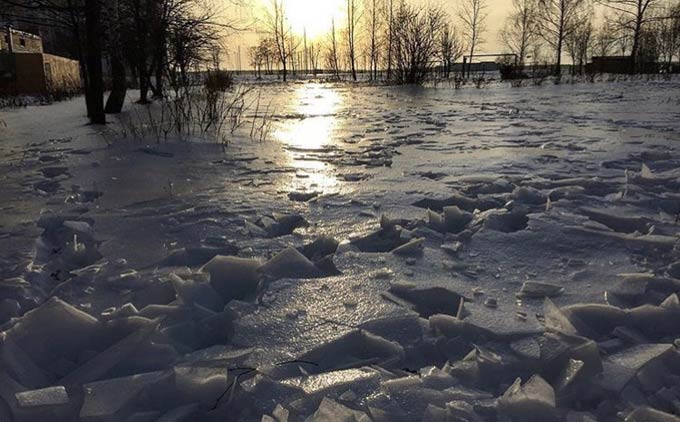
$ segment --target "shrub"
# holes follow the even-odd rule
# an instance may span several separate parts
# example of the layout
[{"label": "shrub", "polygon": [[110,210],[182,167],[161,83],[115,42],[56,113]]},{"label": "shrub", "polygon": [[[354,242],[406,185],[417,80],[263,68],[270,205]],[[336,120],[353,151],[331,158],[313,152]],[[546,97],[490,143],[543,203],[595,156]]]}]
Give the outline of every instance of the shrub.
[{"label": "shrub", "polygon": [[229,72],[220,70],[213,71],[208,71],[205,82],[205,86],[208,91],[215,92],[224,92],[231,88],[234,82],[232,76]]}]

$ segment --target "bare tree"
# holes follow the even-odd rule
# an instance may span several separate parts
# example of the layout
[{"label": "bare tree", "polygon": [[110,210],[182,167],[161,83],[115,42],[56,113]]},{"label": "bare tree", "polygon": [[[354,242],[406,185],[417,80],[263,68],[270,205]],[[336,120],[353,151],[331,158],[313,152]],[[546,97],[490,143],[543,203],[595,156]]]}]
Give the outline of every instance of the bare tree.
[{"label": "bare tree", "polygon": [[605,17],[602,22],[600,28],[595,31],[593,42],[593,55],[601,57],[609,55],[615,47],[617,37],[616,28],[610,17]]},{"label": "bare tree", "polygon": [[443,75],[446,79],[449,77],[453,66],[458,59],[463,55],[465,48],[462,38],[454,26],[447,23],[442,29],[439,40],[440,56],[443,67]]},{"label": "bare tree", "polygon": [[458,15],[464,27],[464,33],[469,51],[468,77],[470,76],[471,64],[476,48],[480,45],[484,43],[483,35],[486,30],[486,18],[488,17],[486,0],[462,0],[458,10]]},{"label": "bare tree", "polygon": [[267,28],[274,42],[278,59],[283,71],[283,81],[287,80],[288,63],[290,59],[291,55],[289,48],[291,44],[292,32],[287,20],[283,0],[271,0],[270,8],[267,12],[266,21]]},{"label": "bare tree", "polygon": [[658,37],[660,46],[661,59],[667,69],[671,67],[673,59],[676,54],[680,59],[680,3],[673,5],[667,4],[660,12],[660,17],[658,27]]},{"label": "bare tree", "polygon": [[370,0],[371,2],[368,15],[368,44],[368,57],[370,65],[370,71],[371,79],[376,80],[378,77],[378,71],[380,56],[381,45],[380,34],[382,28],[381,11],[383,7],[382,4],[382,0]]},{"label": "bare tree", "polygon": [[356,28],[361,17],[356,1],[357,0],[347,0],[347,26],[346,30],[347,34],[347,49],[349,65],[353,81],[357,81],[356,60]]},{"label": "bare tree", "polygon": [[333,72],[335,78],[339,80],[339,69],[338,48],[337,33],[336,29],[335,20],[333,19],[331,23],[331,30],[329,34],[329,44],[328,49],[326,55],[326,59],[328,68]]},{"label": "bare tree", "polygon": [[386,59],[387,77],[388,81],[392,79],[393,58],[394,40],[395,25],[394,24],[394,0],[386,0],[385,9],[385,20],[387,24],[386,27],[386,33],[385,37],[387,41],[387,55]]},{"label": "bare tree", "polygon": [[559,76],[561,72],[562,56],[565,40],[572,32],[576,31],[583,21],[584,17],[582,13],[587,0],[538,0],[538,21],[539,33],[546,43],[554,49],[555,55],[555,75]]},{"label": "bare tree", "polygon": [[577,72],[581,75],[584,71],[584,66],[587,61],[587,57],[591,47],[592,37],[593,32],[590,19],[586,19],[573,31],[568,36],[565,41],[569,53],[572,60],[572,76]]},{"label": "bare tree", "polygon": [[639,71],[639,58],[641,39],[645,26],[654,19],[654,9],[658,7],[662,0],[603,0],[603,4],[619,13],[619,22],[623,29],[630,33],[632,42],[630,53],[630,71],[635,72]]},{"label": "bare tree", "polygon": [[519,66],[523,66],[537,35],[537,4],[536,0],[513,0],[513,8],[510,14],[506,20],[505,26],[500,33],[500,37],[504,45],[513,53],[517,56]]},{"label": "bare tree", "polygon": [[394,18],[394,53],[396,69],[396,82],[410,84],[423,82],[432,69],[432,65],[436,60],[439,53],[439,44],[442,32],[446,25],[446,15],[440,8],[429,6],[415,7],[406,3],[401,3]]}]

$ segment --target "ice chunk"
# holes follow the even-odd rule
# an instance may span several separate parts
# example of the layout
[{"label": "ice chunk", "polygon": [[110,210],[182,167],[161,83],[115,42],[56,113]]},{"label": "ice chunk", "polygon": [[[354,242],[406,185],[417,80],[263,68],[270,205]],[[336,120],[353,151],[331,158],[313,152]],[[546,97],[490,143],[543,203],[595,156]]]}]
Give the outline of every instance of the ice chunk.
[{"label": "ice chunk", "polygon": [[510,343],[510,348],[517,354],[521,357],[527,359],[531,359],[538,360],[540,357],[540,345],[535,339],[531,337],[526,338],[517,340]]},{"label": "ice chunk", "polygon": [[84,385],[84,401],[80,413],[80,417],[83,422],[117,422],[131,415],[141,407],[149,411],[150,402],[138,407],[137,405],[144,400],[144,393],[155,386],[170,379],[172,373],[166,372],[154,372],[122,378],[100,381]]},{"label": "ice chunk", "polygon": [[354,330],[326,344],[320,346],[299,357],[300,360],[314,362],[318,365],[319,370],[358,366],[363,363],[372,363],[384,366],[397,363],[404,357],[405,352],[401,345],[370,333],[364,330]]},{"label": "ice chunk", "polygon": [[566,422],[597,422],[596,416],[590,413],[584,412],[579,412],[569,411],[566,416]]},{"label": "ice chunk", "polygon": [[363,252],[369,252],[373,253],[378,252],[389,252],[408,242],[408,240],[401,237],[401,229],[395,225],[385,225],[378,230],[362,237],[351,240],[351,244]]},{"label": "ice chunk", "polygon": [[512,386],[510,386],[500,399],[498,409],[500,414],[504,415],[514,422],[521,422],[530,420],[543,421],[557,421],[556,402],[554,390],[544,379],[537,375],[533,375],[523,386],[519,377]]},{"label": "ice chunk", "polygon": [[176,293],[178,298],[185,304],[190,306],[197,304],[216,312],[222,311],[224,307],[224,303],[219,295],[212,286],[209,280],[197,280],[201,274],[194,275],[193,279],[184,279],[174,273],[170,275],[170,280]]},{"label": "ice chunk", "polygon": [[268,220],[262,219],[262,224],[268,237],[274,238],[291,234],[298,228],[302,227],[306,227],[310,224],[301,215],[297,214],[287,214],[273,213],[273,220]]},{"label": "ice chunk", "polygon": [[611,333],[617,327],[625,324],[628,312],[620,308],[608,305],[596,304],[578,304],[576,305],[570,305],[561,309],[568,317],[571,322],[581,334],[591,337],[599,335]]},{"label": "ice chunk", "polygon": [[412,240],[405,244],[398,247],[392,251],[393,254],[401,256],[412,256],[421,255],[423,252],[425,239],[421,238]]},{"label": "ice chunk", "polygon": [[430,326],[435,332],[450,338],[461,337],[468,339],[487,338],[494,338],[493,333],[485,329],[469,323],[466,321],[448,315],[439,314],[428,317]]},{"label": "ice chunk", "polygon": [[229,256],[238,254],[239,248],[233,245],[229,245],[218,247],[208,247],[204,246],[183,248],[171,251],[172,252],[157,265],[164,267],[197,267],[205,264],[216,256]]},{"label": "ice chunk", "polygon": [[529,222],[529,218],[526,213],[521,210],[517,210],[508,211],[504,209],[500,209],[496,210],[490,210],[477,217],[484,220],[483,225],[485,229],[508,233],[516,232],[527,228]]},{"label": "ice chunk", "polygon": [[2,299],[0,302],[0,324],[3,324],[8,321],[12,318],[19,316],[21,311],[21,306],[17,300],[11,299]]},{"label": "ice chunk", "polygon": [[553,303],[550,299],[546,298],[544,302],[544,315],[545,325],[548,330],[564,333],[564,334],[577,335],[578,332],[565,313]]},{"label": "ice chunk", "polygon": [[220,295],[226,303],[234,299],[242,300],[256,293],[260,282],[260,273],[261,263],[257,260],[226,256],[217,256],[205,265],[200,271],[210,273],[210,284]]},{"label": "ice chunk", "polygon": [[518,293],[517,292],[517,297],[522,298],[540,298],[553,297],[561,295],[564,291],[564,287],[555,284],[534,282],[527,281],[523,283],[522,287]]},{"label": "ice chunk", "polygon": [[371,422],[370,418],[365,413],[348,408],[329,398],[324,398],[316,412],[305,420],[305,422],[325,422],[329,421],[340,422]]},{"label": "ice chunk", "polygon": [[66,386],[79,385],[96,380],[118,364],[126,359],[145,341],[154,333],[158,325],[157,323],[151,322],[113,345],[106,350],[94,357],[62,379],[61,382]]},{"label": "ice chunk", "polygon": [[176,408],[167,412],[153,422],[187,422],[192,420],[196,420],[195,418],[199,410],[199,404],[188,404]]},{"label": "ice chunk", "polygon": [[594,341],[583,337],[556,332],[547,332],[542,336],[538,340],[541,347],[541,361],[543,369],[543,373],[550,378],[557,377],[562,369],[568,365],[569,359],[579,360],[584,363],[583,371],[584,375],[591,376],[598,374],[602,371],[602,363],[598,346]]},{"label": "ice chunk", "polygon": [[228,390],[229,385],[228,374],[227,370],[222,368],[196,367],[183,366],[174,368],[175,387],[177,391],[178,400],[184,403],[195,403],[200,404],[207,409],[215,405],[220,397]]},{"label": "ice chunk", "polygon": [[310,260],[297,250],[293,248],[288,248],[279,253],[262,266],[261,271],[265,274],[275,279],[288,278],[300,278],[304,279],[313,278],[318,278],[323,276],[322,271],[313,264]]},{"label": "ice chunk", "polygon": [[463,305],[464,297],[452,291],[442,287],[435,287],[423,289],[415,289],[408,286],[397,284],[392,284],[390,288],[390,293],[412,304],[414,308],[422,317],[427,318],[436,314],[444,314],[458,317],[461,311]]},{"label": "ice chunk", "polygon": [[648,407],[637,407],[625,420],[625,422],[680,422],[680,417],[667,413]]},{"label": "ice chunk", "polygon": [[680,328],[676,322],[680,315],[680,311],[671,307],[665,307],[650,305],[644,305],[630,310],[629,320],[629,324],[642,332],[646,335],[652,338],[661,338],[667,336],[677,336],[680,332]]},{"label": "ice chunk", "polygon": [[524,204],[538,205],[545,204],[547,200],[547,196],[543,193],[535,188],[527,187],[517,187],[512,193],[512,198],[519,202],[526,203]]},{"label": "ice chunk", "polygon": [[2,365],[12,376],[24,386],[30,388],[38,388],[46,386],[50,384],[50,377],[41,369],[32,360],[11,338],[4,334],[0,334],[0,360]]},{"label": "ice chunk", "polygon": [[299,251],[311,261],[316,261],[335,253],[340,243],[334,238],[326,236],[323,236],[318,238],[311,243],[299,248]]},{"label": "ice chunk", "polygon": [[448,413],[446,408],[439,407],[431,404],[429,404],[425,410],[422,418],[420,422],[446,422]]},{"label": "ice chunk", "polygon": [[615,392],[620,392],[626,385],[637,373],[642,368],[649,363],[662,358],[668,354],[674,347],[669,344],[647,344],[643,345],[638,345],[610,356],[603,363],[604,371],[601,380],[601,385],[605,390]]},{"label": "ice chunk", "polygon": [[69,397],[64,386],[56,386],[37,390],[34,390],[17,393],[15,396],[20,407],[30,407],[57,406],[69,404]]},{"label": "ice chunk", "polygon": [[13,340],[36,364],[44,369],[51,369],[57,360],[64,359],[74,362],[78,360],[78,356],[82,350],[86,350],[92,347],[91,343],[100,325],[97,319],[57,298],[52,298],[41,306],[25,314],[16,325],[7,331],[7,338]]},{"label": "ice chunk", "polygon": [[474,422],[484,422],[483,418],[475,412],[473,404],[467,401],[455,400],[447,403],[447,413],[448,417],[442,420],[442,422],[447,422],[451,420],[455,421]]},{"label": "ice chunk", "polygon": [[451,206],[443,208],[443,231],[451,233],[459,233],[472,221],[473,217],[471,213],[463,211],[457,206]]},{"label": "ice chunk", "polygon": [[573,391],[574,385],[584,378],[583,375],[584,362],[579,360],[570,359],[559,376],[554,382],[554,386],[557,396],[561,402]]}]

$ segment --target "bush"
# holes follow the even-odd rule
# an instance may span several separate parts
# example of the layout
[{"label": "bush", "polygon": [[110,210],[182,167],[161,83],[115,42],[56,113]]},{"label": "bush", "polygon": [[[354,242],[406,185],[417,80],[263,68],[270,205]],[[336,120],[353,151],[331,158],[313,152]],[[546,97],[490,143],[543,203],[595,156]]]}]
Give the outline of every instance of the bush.
[{"label": "bush", "polygon": [[216,70],[214,71],[208,71],[207,76],[205,82],[205,86],[208,91],[215,92],[222,92],[226,91],[232,87],[234,82],[232,75],[228,71]]}]

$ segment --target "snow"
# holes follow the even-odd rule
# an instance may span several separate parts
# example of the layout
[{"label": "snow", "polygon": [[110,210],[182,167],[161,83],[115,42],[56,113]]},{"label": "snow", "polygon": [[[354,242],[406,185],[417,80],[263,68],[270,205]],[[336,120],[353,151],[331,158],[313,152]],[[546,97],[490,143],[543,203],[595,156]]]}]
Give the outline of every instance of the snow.
[{"label": "snow", "polygon": [[676,217],[680,210],[678,82],[635,82],[512,88],[494,84],[486,88],[359,87],[310,83],[259,86],[275,113],[269,140],[251,141],[245,128],[235,133],[226,148],[203,140],[122,140],[115,121],[103,128],[85,125],[81,100],[0,112],[0,198],[0,421],[187,421],[191,420],[298,421],[527,421],[678,421],[680,252]]}]

